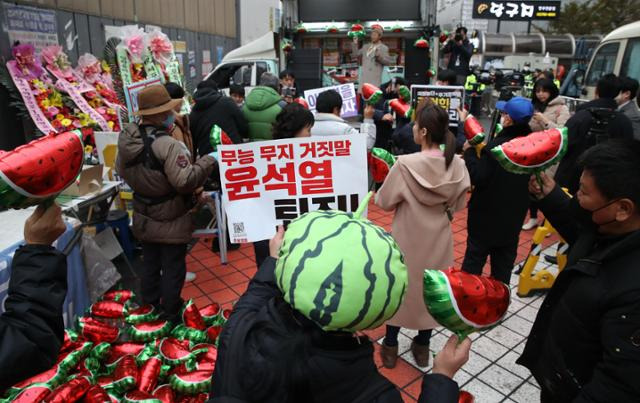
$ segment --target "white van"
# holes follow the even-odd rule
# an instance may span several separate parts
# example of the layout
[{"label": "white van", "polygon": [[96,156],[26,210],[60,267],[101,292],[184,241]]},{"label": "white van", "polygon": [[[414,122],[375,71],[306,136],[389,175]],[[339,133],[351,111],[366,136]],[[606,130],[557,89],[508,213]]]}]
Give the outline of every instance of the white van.
[{"label": "white van", "polygon": [[592,100],[595,96],[595,89],[598,81],[604,74],[613,73],[619,76],[627,76],[640,81],[640,20],[618,28],[605,36],[595,51],[585,75],[576,77],[576,83],[583,86],[583,95]]},{"label": "white van", "polygon": [[269,72],[277,76],[280,70],[280,60],[276,51],[278,42],[277,34],[273,32],[269,32],[258,39],[231,51],[225,55],[220,64],[215,67],[205,78],[205,80],[211,79],[217,83],[219,89],[227,93],[231,84],[238,84],[244,86],[247,94],[258,84],[261,75],[265,72]]}]

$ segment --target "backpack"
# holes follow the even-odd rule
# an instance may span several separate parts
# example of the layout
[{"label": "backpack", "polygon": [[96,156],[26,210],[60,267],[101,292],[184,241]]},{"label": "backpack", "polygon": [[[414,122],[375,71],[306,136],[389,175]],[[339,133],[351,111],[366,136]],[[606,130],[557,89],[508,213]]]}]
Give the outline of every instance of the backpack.
[{"label": "backpack", "polygon": [[587,148],[605,141],[610,140],[609,127],[610,123],[618,116],[618,112],[615,110],[607,108],[592,107],[585,109],[591,114],[592,118],[586,138]]},{"label": "backpack", "polygon": [[[154,141],[160,137],[169,135],[166,131],[157,129],[156,127],[148,125],[143,125],[139,127],[144,146],[143,151],[125,165],[128,169],[141,163],[145,168],[161,172],[166,176],[163,165],[154,154],[152,147]],[[177,193],[175,191],[163,196],[149,197],[141,195],[135,191],[133,196],[135,200],[145,205],[150,206],[157,205],[169,201],[176,197]]]}]

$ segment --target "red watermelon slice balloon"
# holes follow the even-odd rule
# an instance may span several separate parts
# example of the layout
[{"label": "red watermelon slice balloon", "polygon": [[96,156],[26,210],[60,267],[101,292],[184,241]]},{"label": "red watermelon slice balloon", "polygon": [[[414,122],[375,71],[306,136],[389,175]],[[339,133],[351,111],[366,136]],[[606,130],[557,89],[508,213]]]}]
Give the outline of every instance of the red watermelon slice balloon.
[{"label": "red watermelon slice balloon", "polygon": [[414,42],[414,47],[418,48],[419,49],[427,49],[429,48],[429,44],[427,40],[425,38],[421,37]]},{"label": "red watermelon slice balloon", "polygon": [[535,132],[523,137],[519,137],[495,147],[491,151],[494,156],[502,166],[506,170],[513,173],[530,175],[540,173],[552,165],[561,160],[567,150],[568,144],[568,133],[567,128],[556,128],[548,130]]},{"label": "red watermelon slice balloon", "polygon": [[77,130],[58,134],[51,134],[40,138],[9,152],[0,152],[0,210],[10,208],[23,208],[42,203],[45,200],[56,196],[77,179],[82,169],[84,158],[84,148],[81,130]]},{"label": "red watermelon slice balloon", "polygon": [[405,101],[401,99],[395,98],[397,99],[392,99],[389,103],[390,108],[398,115],[406,118],[410,118],[410,115],[411,105]]},{"label": "red watermelon slice balloon", "polygon": [[470,333],[492,327],[499,323],[506,314],[510,299],[509,288],[503,283],[492,278],[467,273],[457,269],[451,268],[443,271],[437,270],[424,270],[424,298],[426,306],[435,320],[449,330],[457,334],[461,340]]},{"label": "red watermelon slice balloon", "polygon": [[373,180],[377,183],[383,183],[389,172],[396,161],[396,157],[384,149],[375,147],[368,153],[368,164]]},{"label": "red watermelon slice balloon", "polygon": [[365,102],[370,105],[374,105],[379,102],[383,94],[381,90],[377,86],[367,83],[363,83],[362,88],[362,95]]}]

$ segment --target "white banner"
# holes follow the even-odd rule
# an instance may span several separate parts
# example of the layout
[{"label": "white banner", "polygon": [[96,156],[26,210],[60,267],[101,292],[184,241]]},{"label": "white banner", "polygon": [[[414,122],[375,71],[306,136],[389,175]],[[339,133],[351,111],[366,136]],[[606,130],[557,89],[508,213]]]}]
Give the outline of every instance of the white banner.
[{"label": "white banner", "polygon": [[243,243],[269,239],[275,234],[277,225],[287,224],[297,217],[309,211],[334,209],[354,212],[367,193],[368,178],[367,174],[366,141],[364,136],[346,136],[300,138],[219,146],[218,160],[223,190],[223,202],[226,212],[231,243]]},{"label": "white banner", "polygon": [[343,102],[341,113],[341,118],[347,118],[357,116],[358,112],[357,110],[356,93],[355,88],[353,83],[339,85],[319,88],[304,91],[304,97],[309,105],[309,109],[314,113],[316,112],[316,102],[319,94],[328,90],[335,90],[341,95]]}]

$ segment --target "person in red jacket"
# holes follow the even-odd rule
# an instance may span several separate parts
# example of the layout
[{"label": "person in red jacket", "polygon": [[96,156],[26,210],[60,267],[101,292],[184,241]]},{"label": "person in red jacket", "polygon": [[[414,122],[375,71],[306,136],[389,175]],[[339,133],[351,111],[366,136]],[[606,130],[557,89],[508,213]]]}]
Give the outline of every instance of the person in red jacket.
[{"label": "person in red jacket", "polygon": [[40,205],[27,220],[24,229],[24,239],[26,244],[17,250],[13,258],[11,276],[4,312],[0,317],[0,392],[16,383],[49,369],[55,364],[64,336],[64,327],[62,309],[67,290],[67,271],[66,256],[50,245],[64,233],[66,227],[62,219],[60,207],[54,204],[47,209]]}]

